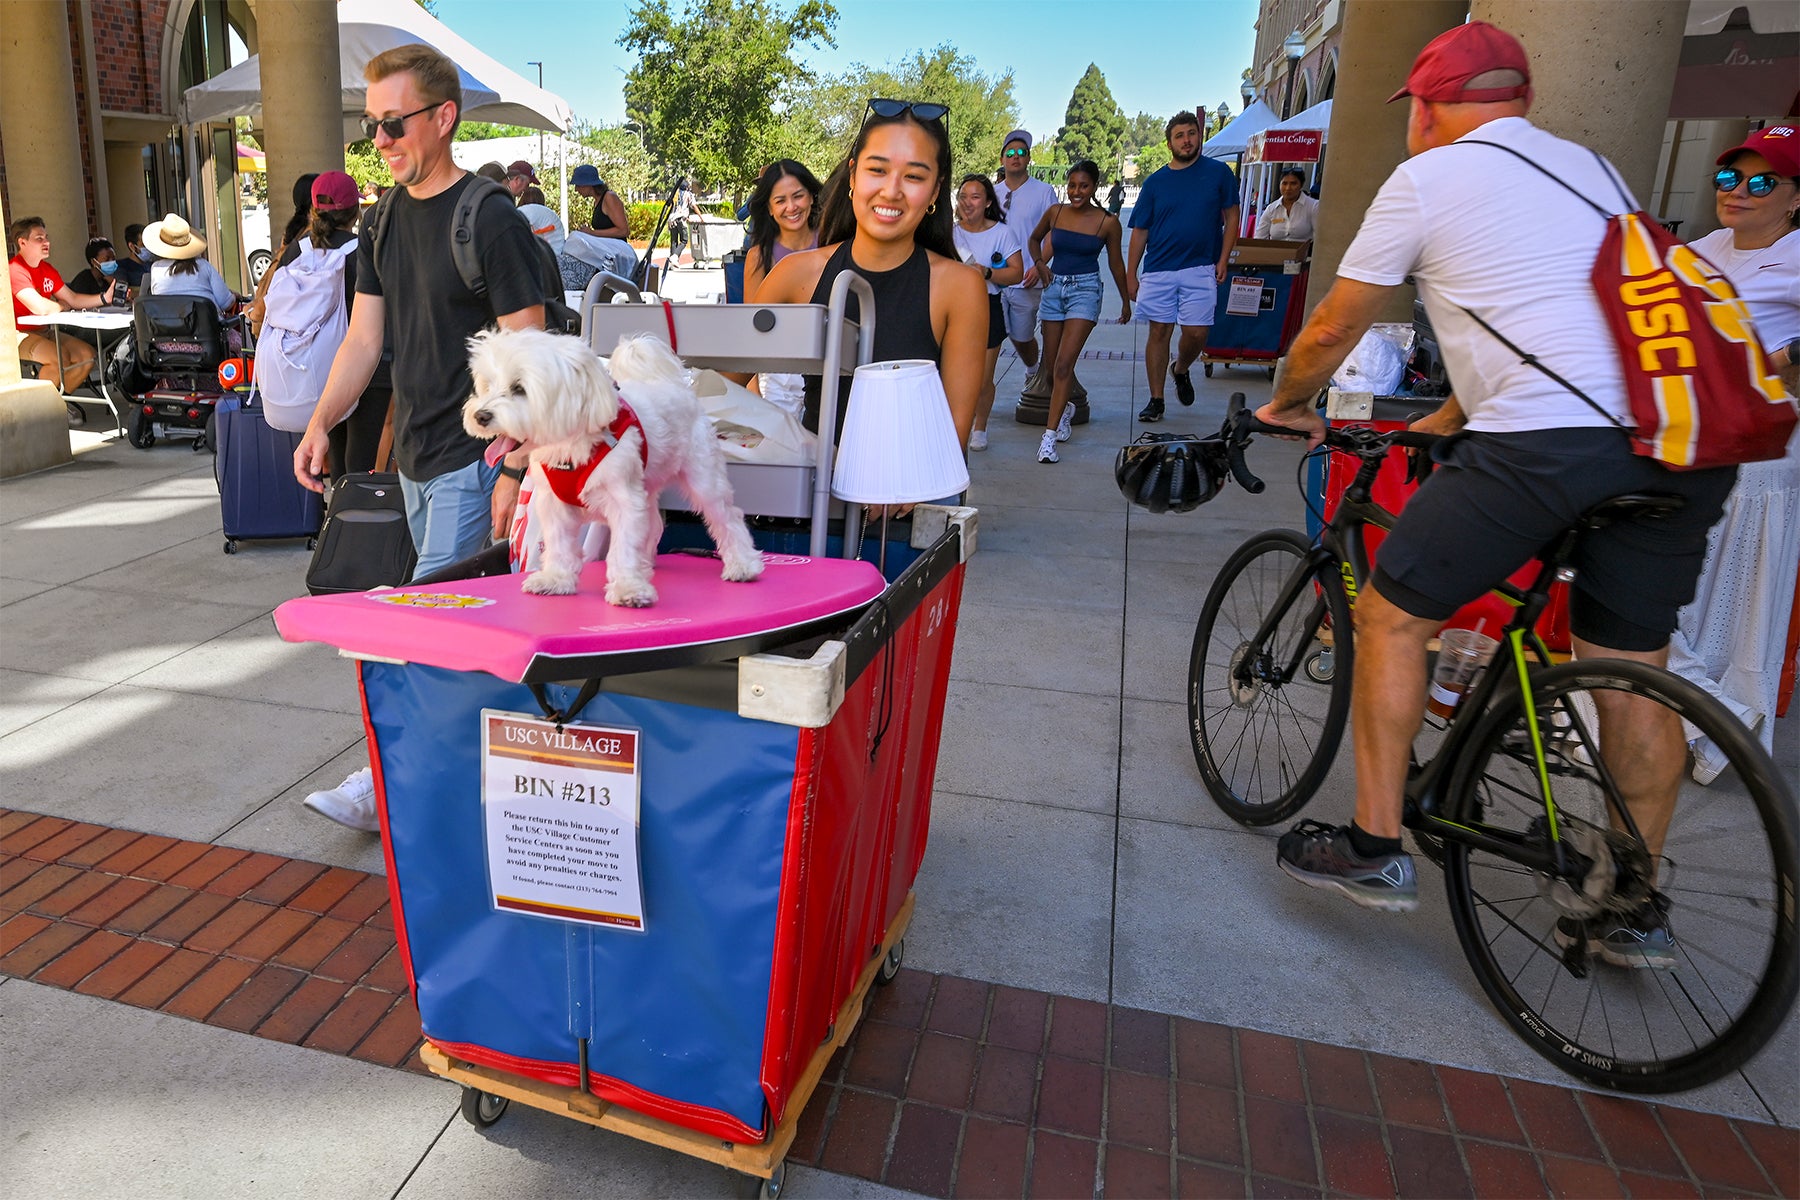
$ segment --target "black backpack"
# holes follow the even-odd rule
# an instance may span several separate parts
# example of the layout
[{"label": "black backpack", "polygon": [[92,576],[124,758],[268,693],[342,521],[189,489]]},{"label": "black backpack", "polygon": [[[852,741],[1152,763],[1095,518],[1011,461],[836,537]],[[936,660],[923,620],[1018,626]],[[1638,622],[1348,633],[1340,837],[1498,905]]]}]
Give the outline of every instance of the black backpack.
[{"label": "black backpack", "polygon": [[[504,195],[511,206],[512,198],[503,186],[482,176],[473,176],[458,201],[452,224],[451,247],[453,262],[465,285],[479,297],[486,298],[487,290],[484,274],[474,244],[475,215],[490,194]],[[565,302],[560,268],[555,252],[535,234],[530,237],[541,278],[546,330],[558,333],[579,334],[580,316]],[[376,204],[371,223],[373,248],[378,247],[391,219],[392,197],[397,189],[391,189]]]}]

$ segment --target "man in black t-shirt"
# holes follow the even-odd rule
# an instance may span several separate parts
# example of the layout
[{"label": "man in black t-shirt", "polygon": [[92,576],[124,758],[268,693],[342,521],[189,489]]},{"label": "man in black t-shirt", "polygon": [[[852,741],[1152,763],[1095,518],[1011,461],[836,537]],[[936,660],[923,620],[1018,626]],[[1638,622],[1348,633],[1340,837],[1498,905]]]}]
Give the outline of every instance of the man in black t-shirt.
[{"label": "man in black t-shirt", "polygon": [[449,146],[460,117],[461,93],[457,68],[432,48],[415,44],[387,51],[369,62],[365,125],[398,185],[385,201],[393,210],[380,234],[360,240],[351,326],[294,462],[297,477],[315,491],[326,466],[327,435],[364,390],[381,357],[384,322],[391,336],[395,451],[409,524],[418,552],[417,575],[425,575],[479,551],[509,525],[525,457],[491,468],[481,460],[486,445],[462,430],[461,406],[472,390],[465,341],[483,327],[542,328],[542,295],[531,231],[504,195],[490,196],[475,215],[475,246],[488,290],[484,297],[469,289],[452,261],[451,232],[457,202],[474,178],[453,164]]},{"label": "man in black t-shirt", "polygon": [[[518,450],[500,467],[483,463],[484,443],[468,436],[461,427],[461,407],[474,388],[467,364],[466,339],[483,327],[543,328],[543,295],[532,231],[503,193],[488,197],[475,216],[474,242],[488,292],[483,298],[467,287],[453,262],[451,237],[457,201],[475,178],[454,165],[449,148],[462,110],[457,67],[429,46],[414,44],[391,49],[368,62],[364,129],[389,167],[397,187],[383,201],[394,206],[383,228],[372,219],[358,245],[355,301],[347,334],[293,463],[299,482],[317,492],[328,466],[329,431],[349,413],[381,362],[385,327],[392,340],[394,443],[407,519],[418,553],[416,574],[422,576],[478,552],[509,526],[526,455]],[[370,768],[362,768],[336,788],[312,793],[303,800],[306,807],[353,829],[379,831]]]}]

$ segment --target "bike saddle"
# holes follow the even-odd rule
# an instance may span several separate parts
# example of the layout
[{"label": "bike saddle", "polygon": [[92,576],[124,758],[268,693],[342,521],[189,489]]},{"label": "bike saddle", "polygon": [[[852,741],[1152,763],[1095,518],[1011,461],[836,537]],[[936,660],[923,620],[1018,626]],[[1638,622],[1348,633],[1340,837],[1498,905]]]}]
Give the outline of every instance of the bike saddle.
[{"label": "bike saddle", "polygon": [[1586,528],[1597,529],[1615,521],[1636,516],[1663,517],[1678,510],[1686,504],[1683,497],[1672,495],[1650,494],[1627,494],[1609,499],[1582,514],[1579,523]]}]

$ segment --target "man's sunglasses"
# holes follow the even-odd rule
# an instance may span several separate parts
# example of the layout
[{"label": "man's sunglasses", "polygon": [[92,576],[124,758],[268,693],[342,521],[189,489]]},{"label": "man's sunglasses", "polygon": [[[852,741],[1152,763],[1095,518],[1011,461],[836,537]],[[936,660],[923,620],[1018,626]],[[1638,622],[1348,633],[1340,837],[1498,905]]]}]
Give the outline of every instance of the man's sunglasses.
[{"label": "man's sunglasses", "polygon": [[880,118],[891,119],[909,112],[920,121],[940,120],[948,116],[948,106],[942,104],[870,97],[867,103],[868,110]]},{"label": "man's sunglasses", "polygon": [[405,135],[405,122],[412,117],[424,113],[441,106],[449,101],[438,101],[408,113],[396,117],[376,118],[365,116],[360,120],[360,128],[365,138],[373,138],[378,128],[392,140],[398,140]]},{"label": "man's sunglasses", "polygon": [[1775,172],[1766,172],[1748,176],[1741,170],[1729,167],[1718,170],[1713,177],[1714,188],[1721,193],[1733,192],[1742,182],[1746,184],[1749,195],[1759,197],[1768,196],[1783,180],[1783,176]]},{"label": "man's sunglasses", "polygon": [[1018,149],[1008,149],[1003,152],[1003,156],[1007,158],[1011,158],[1027,156],[1030,153],[1028,149],[1020,148]]}]

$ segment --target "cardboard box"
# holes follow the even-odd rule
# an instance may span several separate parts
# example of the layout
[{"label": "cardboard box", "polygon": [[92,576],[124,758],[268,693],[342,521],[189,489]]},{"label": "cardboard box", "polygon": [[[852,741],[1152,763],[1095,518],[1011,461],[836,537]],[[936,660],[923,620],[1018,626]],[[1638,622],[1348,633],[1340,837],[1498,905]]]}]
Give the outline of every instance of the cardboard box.
[{"label": "cardboard box", "polygon": [[1239,240],[1228,258],[1231,264],[1242,266],[1280,266],[1292,263],[1297,265],[1305,260],[1310,246],[1310,241],[1294,241],[1250,238]]}]

